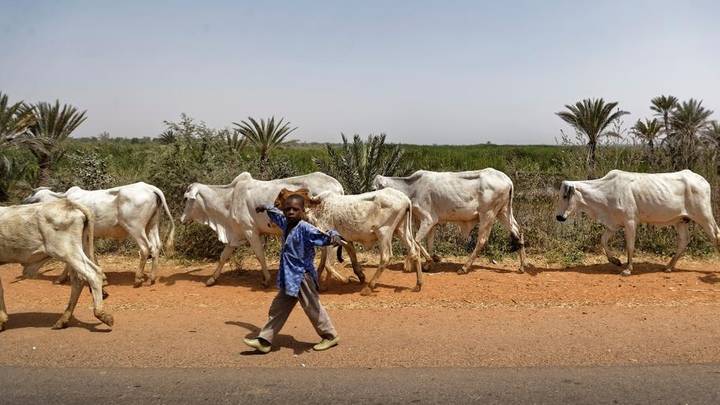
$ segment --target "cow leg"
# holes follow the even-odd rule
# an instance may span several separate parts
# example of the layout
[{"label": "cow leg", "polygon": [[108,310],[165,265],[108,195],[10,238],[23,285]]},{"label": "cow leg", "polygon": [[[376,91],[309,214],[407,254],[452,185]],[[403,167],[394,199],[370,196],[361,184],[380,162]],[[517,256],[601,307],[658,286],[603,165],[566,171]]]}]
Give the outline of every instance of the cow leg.
[{"label": "cow leg", "polygon": [[458,270],[458,274],[464,274],[468,272],[473,263],[477,256],[484,246],[488,238],[491,231],[494,220],[494,216],[491,212],[481,217],[479,222],[480,226],[478,230],[478,235],[476,245],[466,263]]},{"label": "cow leg", "polygon": [[59,320],[53,325],[53,329],[62,329],[66,327],[71,318],[76,306],[83,287],[83,282],[77,276],[74,271],[70,273],[71,288],[71,292],[69,301],[67,307],[65,311],[61,316]]},{"label": "cow leg", "polygon": [[[370,295],[375,287],[376,287],[377,281],[384,270],[389,259],[392,255],[392,238],[393,232],[387,231],[383,237],[379,239],[378,244],[380,250],[380,254],[378,268],[368,284],[364,288],[361,292],[361,295]],[[381,231],[377,233],[384,233]]]},{"label": "cow leg", "polygon": [[128,226],[124,228],[135,240],[139,248],[139,264],[135,274],[134,287],[140,287],[144,280],[144,270],[147,260],[151,253],[150,247],[151,245],[144,229],[135,229]]},{"label": "cow leg", "polygon": [[519,225],[515,219],[507,209],[502,211],[500,218],[502,224],[510,231],[511,237],[515,242],[519,244],[520,270],[519,271],[524,273],[526,259],[524,241],[524,237],[520,229]]},{"label": "cow leg", "polygon": [[7,315],[4,299],[4,291],[2,285],[2,281],[0,278],[0,330],[1,332],[4,328],[5,323],[8,321],[8,313]]},{"label": "cow leg", "polygon": [[636,233],[636,225],[634,221],[629,221],[625,226],[625,234],[627,254],[628,261],[626,269],[622,271],[621,275],[627,276],[631,274],[633,269],[632,260],[634,252],[635,241]]},{"label": "cow leg", "polygon": [[441,261],[441,259],[438,255],[433,253],[434,251],[434,242],[436,230],[436,226],[433,226],[427,234],[426,240],[428,253],[430,254],[431,258],[434,263],[437,263]]},{"label": "cow leg", "polygon": [[349,283],[349,279],[338,272],[334,264],[335,250],[331,247],[324,247],[320,249],[321,254],[320,258],[320,262],[317,269],[318,273],[318,282],[320,291],[326,291],[328,282],[331,277],[336,279],[344,283]]},{"label": "cow leg", "polygon": [[269,287],[271,282],[270,275],[268,271],[264,253],[264,248],[261,240],[259,235],[255,232],[251,231],[245,231],[245,237],[248,241],[260,264],[263,275],[263,281],[262,283],[265,288]]},{"label": "cow leg", "polygon": [[674,269],[677,262],[682,255],[685,251],[687,247],[689,240],[689,230],[688,223],[683,221],[675,225],[676,230],[677,234],[677,245],[678,243],[677,251],[664,271],[668,272],[672,272]]},{"label": "cow leg", "polygon": [[402,221],[397,228],[401,243],[403,244],[406,250],[406,254],[404,266],[404,271],[409,272],[415,270],[417,275],[417,280],[416,285],[413,291],[418,292],[422,289],[422,266],[419,254],[417,248],[419,245],[406,230],[405,221]]},{"label": "cow leg", "polygon": [[415,235],[415,242],[416,240],[420,251],[420,253],[426,260],[425,268],[428,269],[432,266],[433,258],[429,252],[422,246],[422,240],[426,238],[428,234],[432,231],[437,222],[437,221],[432,218],[428,216],[423,218],[421,222],[418,230]]},{"label": "cow leg", "polygon": [[237,247],[227,244],[224,248],[219,259],[217,266],[214,272],[205,282],[206,286],[212,286],[216,283],[220,276],[223,268],[227,261],[231,258]]},{"label": "cow leg", "polygon": [[162,242],[159,235],[159,228],[157,219],[158,215],[155,215],[151,223],[152,224],[149,230],[148,235],[150,244],[149,245],[152,259],[151,268],[149,279],[151,285],[155,283],[157,275],[157,270],[159,265],[159,261],[160,251],[162,246]]},{"label": "cow leg", "polygon": [[328,259],[328,248],[321,248],[320,251],[321,251],[320,262],[317,268],[318,278],[318,287],[319,291],[325,291],[327,288],[327,280],[329,276],[329,268],[327,273],[324,270],[327,265]]},{"label": "cow leg", "polygon": [[63,271],[53,283],[56,284],[63,284],[68,281],[69,273],[69,269],[67,265],[66,264],[63,270]]},{"label": "cow leg", "polygon": [[94,309],[94,314],[96,318],[111,328],[114,323],[114,319],[112,315],[104,310],[103,301],[102,276],[101,278],[102,270],[89,259],[81,250],[79,253],[67,259],[66,262],[72,267],[72,271],[76,272],[75,276],[82,280],[84,279],[89,285],[92,294]]},{"label": "cow leg", "polygon": [[356,251],[352,242],[348,242],[344,247],[345,250],[350,258],[354,273],[357,277],[360,283],[365,283],[366,278],[362,269],[359,264],[357,257]]},{"label": "cow leg", "polygon": [[609,262],[609,263],[613,264],[617,266],[621,266],[622,264],[620,260],[615,256],[612,253],[609,247],[608,243],[610,239],[617,230],[607,228],[606,229],[601,237],[601,244],[605,254]]}]

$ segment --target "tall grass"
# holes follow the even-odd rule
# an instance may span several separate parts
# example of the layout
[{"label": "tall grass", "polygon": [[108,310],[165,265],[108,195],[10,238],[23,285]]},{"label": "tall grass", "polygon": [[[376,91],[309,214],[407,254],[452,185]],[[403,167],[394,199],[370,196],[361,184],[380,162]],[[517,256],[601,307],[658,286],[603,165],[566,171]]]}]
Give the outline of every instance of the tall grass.
[{"label": "tall grass", "polygon": [[[571,263],[581,260],[586,253],[600,253],[599,240],[602,232],[600,224],[580,216],[562,225],[555,221],[555,191],[563,179],[585,179],[585,150],[580,146],[569,145],[547,146],[511,146],[483,144],[479,145],[404,145],[405,155],[415,170],[458,171],[493,167],[508,174],[515,183],[514,213],[523,230],[529,253],[544,255],[550,261]],[[171,145],[166,145],[151,139],[73,139],[68,142],[66,156],[96,156],[103,163],[99,166],[107,187],[141,181],[152,183],[164,190],[175,218],[179,218],[182,208],[182,194],[189,183],[196,181],[213,184],[227,183],[244,170],[258,175],[258,157],[254,152],[230,153],[217,144],[201,161],[193,160]],[[643,147],[629,144],[599,146],[597,172],[604,173],[612,169],[644,172],[670,170],[669,165],[649,166]],[[312,158],[324,157],[326,152],[324,144],[294,144],[277,151],[271,156],[271,172],[277,176],[296,175],[317,170]],[[196,225],[188,226],[178,225],[177,252],[188,258],[217,258],[222,247],[209,228]],[[643,226],[638,231],[637,249],[648,253],[670,255],[675,251],[675,230]],[[464,239],[452,225],[437,228],[436,249],[442,254],[465,255],[473,248],[475,230],[468,241]],[[51,183],[60,189],[79,182],[77,174],[83,171],[83,159],[66,158],[60,161]],[[508,231],[496,224],[484,252],[487,257],[499,258],[509,254]],[[714,213],[720,212],[717,195],[719,180],[715,164],[708,152],[693,169],[707,178],[713,188]],[[689,253],[700,256],[712,253],[714,249],[698,227],[693,227]],[[11,201],[17,202],[29,192],[29,187],[20,185],[12,188]],[[130,249],[131,241],[123,244],[104,243],[100,245],[105,251]],[[612,241],[616,250],[623,247],[622,232]]]}]

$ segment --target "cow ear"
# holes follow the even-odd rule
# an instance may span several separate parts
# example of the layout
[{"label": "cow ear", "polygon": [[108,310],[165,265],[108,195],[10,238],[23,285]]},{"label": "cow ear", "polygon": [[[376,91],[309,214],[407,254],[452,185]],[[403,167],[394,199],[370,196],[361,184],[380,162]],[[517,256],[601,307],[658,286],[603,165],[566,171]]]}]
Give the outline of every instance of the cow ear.
[{"label": "cow ear", "polygon": [[575,190],[575,186],[571,185],[567,184],[565,190],[564,198],[568,199],[573,195]]}]

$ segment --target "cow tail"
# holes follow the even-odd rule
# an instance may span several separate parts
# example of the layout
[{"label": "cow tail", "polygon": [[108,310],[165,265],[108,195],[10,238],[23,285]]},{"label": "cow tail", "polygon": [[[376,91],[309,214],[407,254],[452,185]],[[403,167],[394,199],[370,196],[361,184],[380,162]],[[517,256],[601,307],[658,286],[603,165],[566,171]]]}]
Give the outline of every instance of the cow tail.
[{"label": "cow tail", "polygon": [[510,225],[510,251],[513,252],[520,250],[523,244],[519,234],[518,236],[512,232],[512,224],[514,220],[513,209],[513,196],[514,186],[511,182],[510,187],[508,203],[506,209],[506,214],[508,218],[508,222]]},{"label": "cow tail", "polygon": [[337,248],[336,256],[339,263],[343,263],[344,261],[342,254],[342,245],[338,245]]},{"label": "cow tail", "polygon": [[166,238],[165,245],[165,252],[166,256],[172,256],[174,252],[175,226],[173,218],[168,206],[166,200],[162,191],[156,187],[151,186],[154,192],[161,203],[165,213],[167,215],[170,222],[170,231]]},{"label": "cow tail", "polygon": [[85,218],[84,221],[83,228],[82,241],[83,249],[85,253],[93,263],[97,265],[97,261],[95,256],[94,239],[94,215],[90,209],[79,203],[71,203],[73,207],[81,211]]}]

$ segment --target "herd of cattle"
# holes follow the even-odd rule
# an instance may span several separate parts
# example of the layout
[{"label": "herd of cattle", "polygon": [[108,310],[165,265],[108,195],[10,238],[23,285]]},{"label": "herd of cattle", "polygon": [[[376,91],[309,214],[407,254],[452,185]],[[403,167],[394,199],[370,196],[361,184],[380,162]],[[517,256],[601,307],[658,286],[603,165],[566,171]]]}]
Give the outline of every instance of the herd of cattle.
[{"label": "herd of cattle", "polygon": [[[427,267],[440,259],[433,253],[434,231],[436,224],[455,223],[467,236],[477,224],[479,228],[476,246],[458,273],[467,272],[487,240],[496,218],[510,231],[513,247],[519,251],[521,273],[526,265],[523,234],[513,215],[513,183],[505,173],[489,168],[475,171],[449,172],[418,171],[407,177],[376,176],[373,184],[376,191],[355,195],[345,195],[342,185],[334,178],[319,172],[295,177],[265,181],[253,179],[249,173],[242,173],[227,185],[190,184],[186,189],[181,223],[195,222],[209,226],[225,246],[213,275],[205,282],[209,287],[218,280],[224,265],[243,240],[247,241],[260,263],[265,287],[270,281],[261,235],[282,235],[264,213],[256,213],[255,207],[272,203],[285,193],[305,193],[307,198],[307,219],[322,230],[336,229],[349,244],[345,245],[358,281],[365,282],[352,242],[368,247],[378,245],[380,254],[378,269],[362,291],[366,294],[373,289],[392,254],[392,239],[395,234],[406,249],[405,270],[417,274],[415,292],[422,287],[423,257]],[[75,186],[62,193],[43,188],[37,189],[18,206],[0,207],[0,264],[21,263],[25,277],[34,275],[44,263],[54,257],[67,265],[61,279],[70,278],[71,292],[68,307],[53,327],[61,328],[67,325],[85,282],[92,292],[95,316],[110,327],[114,318],[103,309],[105,275],[95,261],[94,238],[134,239],[139,247],[140,260],[135,276],[135,286],[141,286],[146,279],[152,284],[156,280],[158,261],[163,246],[159,231],[160,218],[165,212],[170,223],[164,246],[165,254],[172,254],[175,226],[162,190],[144,182],[109,189],[89,191]],[[720,248],[720,231],[712,214],[710,185],[703,177],[688,170],[673,173],[645,174],[613,170],[600,179],[584,181],[563,181],[559,190],[557,220],[564,221],[576,211],[583,212],[607,227],[600,241],[610,263],[620,266],[621,262],[608,249],[609,238],[620,228],[624,228],[628,263],[622,274],[631,275],[635,233],[639,224],[672,225],[678,232],[678,249],[666,269],[671,272],[687,246],[689,237],[688,223],[693,220],[704,229],[716,247]],[[321,249],[319,273],[323,271],[345,282],[350,280],[335,270],[333,260],[341,254],[330,247]],[[0,281],[0,331],[8,320]],[[148,276],[144,269],[149,258],[153,262]]]}]

